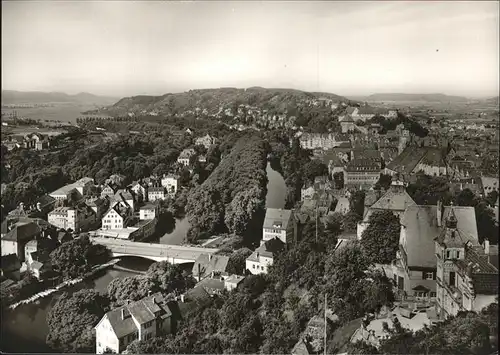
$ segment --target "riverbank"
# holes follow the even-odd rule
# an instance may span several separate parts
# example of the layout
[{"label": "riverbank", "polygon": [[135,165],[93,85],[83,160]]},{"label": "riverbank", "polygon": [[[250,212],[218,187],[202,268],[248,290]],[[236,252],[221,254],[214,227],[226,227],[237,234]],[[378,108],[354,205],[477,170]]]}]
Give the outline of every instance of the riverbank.
[{"label": "riverbank", "polygon": [[103,265],[97,266],[85,276],[71,280],[68,280],[60,284],[53,288],[46,290],[40,292],[34,295],[27,299],[17,302],[13,304],[8,307],[9,310],[14,310],[19,306],[23,304],[27,304],[36,301],[37,299],[45,297],[53,293],[58,291],[67,286],[74,285],[78,283],[83,281],[83,280],[92,276],[98,272],[116,264],[119,262],[119,259],[115,259]]}]

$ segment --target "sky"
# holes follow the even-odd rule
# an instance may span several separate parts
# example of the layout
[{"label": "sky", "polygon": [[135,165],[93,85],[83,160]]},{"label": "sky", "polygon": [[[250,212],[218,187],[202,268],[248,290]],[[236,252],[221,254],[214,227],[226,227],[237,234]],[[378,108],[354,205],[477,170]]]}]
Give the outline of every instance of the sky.
[{"label": "sky", "polygon": [[496,96],[499,90],[499,5],[498,1],[480,2],[427,1],[353,2],[331,1],[246,1],[183,2],[169,1],[136,2],[128,1],[2,1],[2,90],[84,92],[118,97],[145,94],[155,95],[203,88],[259,86],[329,92],[341,95],[363,95],[392,92],[417,93],[440,93],[469,96]]}]

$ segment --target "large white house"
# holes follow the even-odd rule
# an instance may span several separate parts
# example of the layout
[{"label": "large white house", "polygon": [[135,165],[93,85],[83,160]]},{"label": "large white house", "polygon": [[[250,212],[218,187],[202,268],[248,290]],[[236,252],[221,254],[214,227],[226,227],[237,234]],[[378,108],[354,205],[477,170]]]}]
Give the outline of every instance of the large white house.
[{"label": "large white house", "polygon": [[297,234],[295,220],[293,210],[278,209],[272,208],[267,208],[263,228],[263,237],[261,244],[272,239],[277,238],[286,244],[291,243],[296,239]]},{"label": "large white house", "polygon": [[176,194],[178,190],[178,186],[179,176],[177,175],[165,175],[161,180],[161,185],[166,188],[168,194],[172,196]]},{"label": "large white house", "polygon": [[129,221],[128,211],[118,205],[113,206],[104,216],[102,220],[102,229],[121,229],[126,228]]},{"label": "large white house", "polygon": [[139,210],[140,220],[150,220],[155,218],[157,214],[158,206],[152,203],[148,203],[140,208]]},{"label": "large white house", "polygon": [[284,244],[279,238],[275,238],[265,242],[256,249],[246,260],[246,269],[253,274],[264,274],[268,273],[268,268],[273,264],[274,258],[275,253],[284,248]]},{"label": "large white house", "polygon": [[164,187],[162,186],[158,187],[150,187],[148,190],[148,200],[152,202],[158,200],[162,200],[166,199],[166,192]]},{"label": "large white house", "polygon": [[136,340],[150,340],[158,335],[171,333],[172,324],[172,312],[168,306],[166,299],[159,293],[157,293],[138,301],[131,303],[106,313],[95,327],[96,337],[96,354],[102,354],[106,352],[120,353],[124,351],[130,343]]},{"label": "large white house", "polygon": [[48,222],[58,228],[67,229],[71,229],[76,232],[89,227],[96,222],[96,214],[94,210],[86,205],[78,208],[70,207],[60,207],[56,208],[48,214]]},{"label": "large white house", "polygon": [[195,150],[193,149],[184,149],[180,154],[177,160],[177,162],[185,166],[189,166],[190,160],[191,157],[195,154]]}]

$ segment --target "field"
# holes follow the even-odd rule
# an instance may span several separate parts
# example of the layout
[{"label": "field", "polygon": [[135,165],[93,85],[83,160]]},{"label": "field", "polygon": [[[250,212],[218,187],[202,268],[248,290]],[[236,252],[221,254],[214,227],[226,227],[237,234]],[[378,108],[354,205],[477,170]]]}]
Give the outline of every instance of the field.
[{"label": "field", "polygon": [[81,112],[97,108],[96,106],[90,105],[62,104],[52,107],[21,108],[12,109],[2,108],[1,111],[4,114],[9,115],[16,111],[19,118],[28,118],[36,120],[38,119],[48,121],[59,121],[72,123],[76,123],[76,119],[82,115]]}]

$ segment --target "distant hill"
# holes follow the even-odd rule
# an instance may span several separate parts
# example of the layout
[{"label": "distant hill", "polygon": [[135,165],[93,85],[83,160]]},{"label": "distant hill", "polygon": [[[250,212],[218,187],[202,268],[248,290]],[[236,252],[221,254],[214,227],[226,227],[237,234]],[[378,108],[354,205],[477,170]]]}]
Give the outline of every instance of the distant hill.
[{"label": "distant hill", "polygon": [[70,95],[60,92],[27,92],[7,90],[2,90],[1,97],[1,104],[34,104],[57,103],[72,103],[85,104],[108,105],[115,103],[118,100],[115,98],[94,95],[90,93],[79,93],[75,95]]},{"label": "distant hill", "polygon": [[191,90],[187,92],[171,94],[167,94],[160,96],[136,96],[123,98],[111,106],[106,109],[107,113],[113,115],[121,115],[132,112],[149,112],[153,111],[159,114],[172,114],[198,109],[206,110],[211,114],[217,113],[221,107],[230,107],[236,104],[243,104],[257,107],[264,110],[282,111],[293,105],[315,99],[323,99],[332,100],[332,102],[350,102],[344,97],[329,93],[313,93],[290,89],[252,87],[247,89],[229,88]]},{"label": "distant hill", "polygon": [[464,102],[464,103],[469,101],[466,97],[456,96],[451,96],[443,94],[416,94],[394,93],[380,93],[362,97],[356,97],[357,100],[372,102],[415,102],[438,103],[446,103],[450,102],[457,103]]},{"label": "distant hill", "polygon": [[488,104],[489,104],[493,105],[498,106],[500,101],[498,96],[496,97],[489,98],[484,101]]}]

